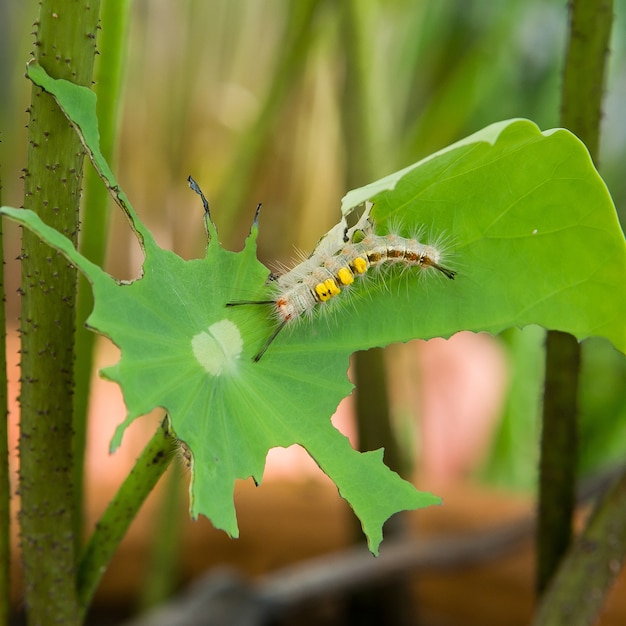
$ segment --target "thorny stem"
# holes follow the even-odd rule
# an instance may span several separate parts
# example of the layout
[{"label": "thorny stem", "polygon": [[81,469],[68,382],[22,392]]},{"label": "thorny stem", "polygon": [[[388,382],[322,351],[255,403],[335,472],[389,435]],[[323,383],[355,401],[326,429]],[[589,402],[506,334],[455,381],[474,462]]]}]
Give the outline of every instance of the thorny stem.
[{"label": "thorny stem", "polygon": [[[73,487],[72,412],[76,271],[61,254],[42,243],[35,234],[24,230],[22,239],[21,366],[20,480],[21,508],[20,516],[25,588],[24,593],[28,623],[34,625],[62,624],[69,626],[80,623],[75,582],[76,558],[74,532],[76,524]],[[75,241],[78,228],[78,213],[84,153],[78,137],[51,96],[33,85],[30,109],[24,206],[37,212],[48,224]],[[35,55],[41,66],[52,76],[86,86],[91,85],[100,0],[78,0],[70,7],[64,0],[42,0],[36,32]]]},{"label": "thorny stem", "polygon": [[[0,265],[0,625],[8,624],[10,609],[10,501],[10,483],[8,445],[8,386],[6,352],[6,316],[5,307],[4,268]],[[0,220],[0,264],[3,264],[4,257],[3,246],[2,220]]]}]

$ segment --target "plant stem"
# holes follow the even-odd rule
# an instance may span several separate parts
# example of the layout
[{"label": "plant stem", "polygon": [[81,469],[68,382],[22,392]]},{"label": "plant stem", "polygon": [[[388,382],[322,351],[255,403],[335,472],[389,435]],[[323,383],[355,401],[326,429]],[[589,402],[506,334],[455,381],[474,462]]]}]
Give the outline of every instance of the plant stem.
[{"label": "plant stem", "polygon": [[565,558],[536,615],[533,626],[590,626],[595,623],[607,593],[620,570],[623,561],[626,556],[626,473],[624,471],[596,508],[583,533],[568,556]]},{"label": "plant stem", "polygon": [[142,504],[170,463],[176,449],[176,440],[170,432],[164,422],[142,452],[135,465],[110,503],[96,527],[81,558],[78,571],[78,594],[81,609],[84,615],[95,591],[115,551]]},{"label": "plant stem", "polygon": [[549,331],[546,340],[546,373],[545,377],[540,466],[540,486],[538,512],[537,545],[538,556],[536,585],[539,593],[544,591],[570,545],[572,532],[572,520],[575,504],[575,491],[577,460],[577,399],[580,352],[576,339],[571,335],[556,331]]},{"label": "plant stem", "polygon": [[[130,0],[103,0],[101,14],[101,34],[99,40],[99,61],[96,67],[97,110],[101,152],[111,166],[114,155],[126,54],[127,34],[130,11]],[[83,324],[93,308],[92,290],[82,273],[78,282],[74,411],[74,474],[76,521],[75,535],[77,552],[81,547],[83,508],[84,456],[86,443],[88,403],[95,341],[95,334],[87,329]],[[93,167],[89,167],[85,173],[85,186],[80,238],[80,252],[91,261],[102,266],[105,258],[109,218],[109,194]]]},{"label": "plant stem", "polygon": [[[4,273],[4,268],[0,266],[0,626],[8,625],[10,610],[10,558],[11,554],[10,531],[10,474],[8,448],[8,384],[6,354],[6,323]],[[0,219],[0,264],[4,262],[2,221]],[[0,205],[2,204],[1,197],[1,181],[0,184]]]},{"label": "plant stem", "polygon": [[171,470],[165,478],[161,500],[158,505],[158,509],[152,520],[150,552],[147,559],[148,565],[140,593],[138,607],[142,613],[168,600],[177,586],[180,562],[180,549],[183,530],[183,516],[171,514],[181,509],[182,465],[175,463]]},{"label": "plant stem", "polygon": [[[75,583],[74,509],[72,453],[72,410],[76,271],[61,254],[42,244],[37,236],[24,229],[22,241],[21,366],[20,488],[21,498],[20,516],[25,587],[24,592],[28,623],[33,625],[62,624],[69,626],[80,623]],[[34,210],[49,224],[76,241],[82,167],[84,153],[78,137],[52,98],[37,87],[33,87],[30,112],[24,206]],[[91,83],[99,8],[99,0],[78,0],[70,6],[62,0],[41,0],[34,55],[51,76],[66,79],[88,87]]]},{"label": "plant stem", "polygon": [[[546,373],[541,450],[539,511],[538,518],[538,566],[536,586],[539,592],[543,592],[554,574],[570,543],[574,500],[574,488],[577,460],[577,400],[580,348],[575,339],[563,333],[548,332],[546,351]],[[597,162],[597,157],[606,56],[613,15],[612,0],[573,0],[570,5],[569,39],[564,70],[561,122],[586,143],[593,159]]]},{"label": "plant stem", "polygon": [[602,100],[606,67],[606,62],[613,19],[613,0],[571,0],[570,5],[570,15],[569,38],[564,70],[561,110],[561,124],[573,132],[586,144],[592,158],[597,166],[602,108]]}]

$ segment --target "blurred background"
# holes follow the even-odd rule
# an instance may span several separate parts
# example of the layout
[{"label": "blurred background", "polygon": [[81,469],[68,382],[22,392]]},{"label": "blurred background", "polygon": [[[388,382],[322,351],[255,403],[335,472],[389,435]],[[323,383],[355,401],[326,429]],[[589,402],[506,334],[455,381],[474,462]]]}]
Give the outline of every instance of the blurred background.
[{"label": "blurred background", "polygon": [[[563,0],[452,1],[448,0],[210,0],[133,0],[130,11],[119,137],[113,168],[124,190],[160,245],[190,259],[203,254],[205,240],[201,205],[185,183],[191,173],[208,196],[224,247],[240,250],[259,201],[262,205],[258,255],[267,266],[290,263],[296,249],[311,250],[320,236],[340,219],[340,198],[348,191],[405,166],[493,122],[514,117],[528,117],[545,130],[559,125],[560,75],[566,43],[567,7]],[[391,347],[385,354],[392,422],[408,473],[420,487],[444,495],[446,506],[408,521],[422,533],[474,529],[531,514],[535,479],[543,356],[542,329],[509,330],[500,337],[468,335]],[[188,476],[174,467],[141,513],[105,578],[97,603],[103,613],[127,616],[166,597],[202,572],[228,563],[244,576],[258,576],[315,555],[333,552],[352,543],[354,532],[348,509],[316,466],[298,449],[272,451],[264,485],[241,484],[236,493],[242,538],[232,542],[203,520],[192,524],[186,517]],[[423,624],[526,623],[532,607],[532,561],[529,544],[495,569],[421,576],[413,587]],[[3,205],[22,205],[29,85],[23,70],[31,52],[38,2],[0,3],[0,155]],[[626,448],[626,363],[606,341],[592,340],[584,344],[580,473],[588,477],[624,459]],[[89,523],[93,525],[156,426],[159,414],[134,424],[121,450],[109,458],[108,441],[125,412],[117,387],[94,377],[87,465]],[[626,116],[626,0],[616,0],[601,142],[600,168],[623,221],[626,209]],[[143,256],[119,210],[112,205],[106,269],[119,278],[136,278]],[[5,248],[13,402],[17,394],[17,346],[19,230],[7,222]],[[350,398],[333,419],[340,428],[355,438]],[[98,341],[97,367],[116,362],[114,346]],[[331,622],[334,609],[326,608],[316,623]],[[496,591],[502,602],[485,602],[478,599]]]}]

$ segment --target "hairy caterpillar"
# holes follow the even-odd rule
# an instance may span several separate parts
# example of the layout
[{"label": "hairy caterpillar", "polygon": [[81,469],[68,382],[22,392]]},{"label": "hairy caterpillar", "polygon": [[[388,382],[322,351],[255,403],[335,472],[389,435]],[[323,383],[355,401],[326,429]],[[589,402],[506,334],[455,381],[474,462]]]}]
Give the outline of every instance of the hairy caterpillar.
[{"label": "hairy caterpillar", "polygon": [[228,307],[251,304],[274,305],[279,324],[253,359],[258,362],[279,333],[287,324],[313,312],[317,306],[337,297],[343,289],[352,284],[356,277],[363,276],[369,269],[388,264],[398,264],[423,269],[434,268],[449,279],[454,279],[456,272],[441,265],[441,252],[435,246],[422,244],[416,239],[404,238],[395,234],[375,235],[372,222],[365,218],[363,227],[355,227],[349,237],[349,228],[344,228],[343,243],[333,249],[331,241],[322,240],[310,257],[292,269],[278,276],[272,276],[270,280],[275,292],[274,298],[260,301],[245,300],[226,303]]}]

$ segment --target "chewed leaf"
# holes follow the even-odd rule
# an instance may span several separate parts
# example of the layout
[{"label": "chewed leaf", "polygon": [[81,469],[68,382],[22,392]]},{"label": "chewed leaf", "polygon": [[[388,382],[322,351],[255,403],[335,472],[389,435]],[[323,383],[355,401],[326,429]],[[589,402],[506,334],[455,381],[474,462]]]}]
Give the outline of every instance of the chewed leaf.
[{"label": "chewed leaf", "polygon": [[87,88],[63,79],[52,79],[34,58],[27,65],[27,76],[32,82],[51,94],[75,129],[101,179],[125,214],[142,247],[155,244],[151,234],[140,221],[128,199],[118,184],[113,173],[100,150],[100,139],[96,109],[96,94]]},{"label": "chewed leaf", "polygon": [[[269,271],[256,259],[256,225],[240,254],[222,250],[216,237],[210,237],[205,258],[187,261],[157,246],[131,209],[125,208],[138,235],[146,234],[143,277],[129,284],[120,284],[78,254],[70,242],[29,211],[1,208],[0,212],[24,224],[61,251],[86,274],[93,287],[95,306],[87,324],[116,343],[122,351],[120,361],[103,373],[121,386],[129,414],[112,441],[116,448],[128,423],[159,406],[168,412],[174,430],[192,457],[191,515],[205,514],[217,527],[238,535],[233,499],[234,481],[251,477],[260,482],[269,448],[301,444],[335,483],[360,518],[371,550],[377,553],[384,521],[397,511],[437,504],[437,497],[418,491],[382,464],[382,451],[359,454],[330,423],[330,416],[351,389],[346,373],[351,352],[397,341],[450,335],[464,329],[493,331],[532,323],[572,332],[579,338],[603,334],[622,350],[626,349],[626,329],[622,319],[626,304],[626,247],[610,198],[581,143],[565,130],[542,133],[528,121],[509,121],[488,128],[414,166],[347,196],[344,213],[368,198],[375,202],[371,215],[379,237],[399,227],[405,237],[418,230],[434,241],[448,241],[449,274],[424,279],[419,268],[393,266],[388,272],[367,272],[333,299],[339,306],[313,305],[312,315],[285,327],[259,362],[252,360],[277,327],[271,305],[227,307],[228,302],[274,298],[276,292],[265,284]],[[39,83],[54,94],[70,118],[84,111],[83,93],[38,76]],[[338,224],[324,244],[325,255],[345,229]],[[104,176],[124,206],[126,202],[109,170]],[[83,137],[95,165],[99,165],[93,140]]]},{"label": "chewed leaf", "polygon": [[[569,131],[558,129],[542,132],[527,119],[497,123],[395,174],[346,195],[343,201],[344,214],[365,200],[374,202],[372,215],[383,231],[398,222],[410,229],[422,226],[431,236],[449,238],[449,254],[459,273],[452,293],[436,288],[412,291],[403,303],[393,300],[399,316],[410,320],[395,338],[403,341],[409,336],[449,336],[460,329],[497,333],[506,328],[535,324],[572,333],[580,340],[593,336],[606,336],[622,352],[626,351],[626,288],[626,243],[609,192],[594,167],[585,146]],[[374,316],[373,306],[365,300],[361,315]],[[346,341],[358,342],[358,336],[349,337],[353,329],[341,330]]]},{"label": "chewed leaf", "polygon": [[233,294],[252,287],[262,291],[268,272],[257,260],[254,231],[241,254],[224,251],[217,242],[209,245],[206,258],[186,262],[171,252],[159,249],[146,259],[143,278],[123,286],[78,254],[64,236],[42,223],[35,213],[3,207],[0,211],[38,233],[44,241],[62,251],[92,282],[96,304],[87,324],[113,340],[122,350],[120,362],[103,373],[121,386],[129,415],[117,431],[112,447],[119,445],[125,425],[158,406],[168,411],[175,433],[187,446],[193,458],[191,515],[203,514],[234,537],[238,534],[232,495],[236,479],[252,476],[260,483],[268,449],[278,446],[302,445],[333,480],[361,520],[372,551],[376,552],[382,537],[382,525],[389,516],[400,510],[417,508],[440,502],[435,496],[417,491],[382,463],[382,452],[361,454],[353,450],[347,439],[332,426],[328,418],[351,387],[345,376],[349,355],[338,353],[331,344],[303,359],[301,354],[291,353],[269,368],[253,362],[250,356],[272,322],[262,313],[250,314],[250,319],[237,319],[224,305]]}]

